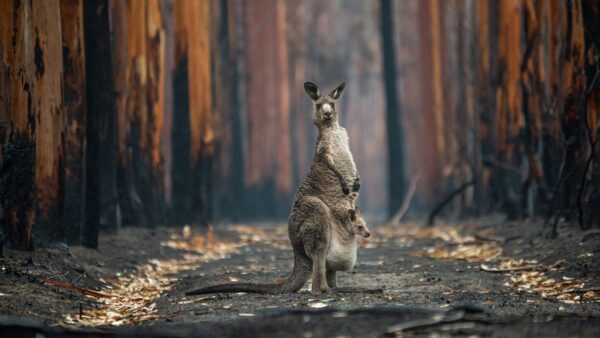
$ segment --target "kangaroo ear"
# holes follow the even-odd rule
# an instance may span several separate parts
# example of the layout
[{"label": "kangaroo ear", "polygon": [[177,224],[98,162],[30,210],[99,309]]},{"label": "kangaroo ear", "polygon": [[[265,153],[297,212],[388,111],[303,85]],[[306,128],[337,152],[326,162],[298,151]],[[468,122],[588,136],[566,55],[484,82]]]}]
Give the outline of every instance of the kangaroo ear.
[{"label": "kangaroo ear", "polygon": [[311,82],[305,82],[304,84],[304,88],[309,97],[314,101],[318,100],[320,96],[320,94],[317,85]]},{"label": "kangaroo ear", "polygon": [[356,219],[356,213],[354,209],[350,209],[348,210],[349,218],[353,223]]},{"label": "kangaroo ear", "polygon": [[333,90],[329,93],[329,97],[330,97],[335,100],[339,99],[345,87],[345,82],[343,82],[340,84]]}]

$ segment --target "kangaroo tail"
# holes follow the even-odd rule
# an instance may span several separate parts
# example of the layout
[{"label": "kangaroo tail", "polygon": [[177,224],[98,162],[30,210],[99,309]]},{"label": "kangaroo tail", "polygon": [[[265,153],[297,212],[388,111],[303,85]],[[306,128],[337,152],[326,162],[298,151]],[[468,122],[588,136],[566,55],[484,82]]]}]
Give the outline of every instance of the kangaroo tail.
[{"label": "kangaroo tail", "polygon": [[188,296],[204,294],[219,293],[226,293],[245,292],[249,293],[278,294],[293,293],[299,291],[310,277],[311,271],[311,265],[308,259],[295,253],[293,272],[290,277],[283,282],[279,283],[234,283],[215,285],[205,287],[184,293]]}]

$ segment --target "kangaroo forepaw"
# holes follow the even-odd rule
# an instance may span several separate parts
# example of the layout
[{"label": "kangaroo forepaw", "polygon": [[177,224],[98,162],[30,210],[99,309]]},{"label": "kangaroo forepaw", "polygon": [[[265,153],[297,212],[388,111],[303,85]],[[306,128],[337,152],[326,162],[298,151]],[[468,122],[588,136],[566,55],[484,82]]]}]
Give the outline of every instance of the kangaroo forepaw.
[{"label": "kangaroo forepaw", "polygon": [[360,177],[357,176],[353,183],[352,189],[354,192],[358,192],[360,189]]}]

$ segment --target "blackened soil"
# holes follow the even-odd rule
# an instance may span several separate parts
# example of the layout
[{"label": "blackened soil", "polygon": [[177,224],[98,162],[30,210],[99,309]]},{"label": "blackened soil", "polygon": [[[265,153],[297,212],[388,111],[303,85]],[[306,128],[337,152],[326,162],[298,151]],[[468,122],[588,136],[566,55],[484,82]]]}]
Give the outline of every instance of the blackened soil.
[{"label": "blackened soil", "polygon": [[[360,248],[358,262],[353,272],[340,274],[339,283],[344,286],[363,286],[384,288],[385,292],[377,295],[343,294],[312,295],[307,288],[295,294],[277,296],[249,294],[216,295],[185,297],[183,292],[199,287],[237,279],[241,281],[274,282],[291,272],[292,255],[288,247],[273,244],[273,239],[242,247],[238,254],[200,265],[196,269],[178,273],[176,282],[156,300],[160,319],[124,327],[79,328],[59,326],[67,314],[77,314],[81,306],[87,308],[96,306],[95,300],[72,290],[41,284],[42,279],[68,274],[64,279],[84,288],[99,289],[113,276],[130,274],[139,266],[154,258],[182,258],[186,252],[161,246],[174,229],[126,229],[118,236],[103,236],[98,251],[57,245],[52,249],[40,249],[32,253],[9,251],[0,262],[0,315],[8,316],[0,319],[0,336],[33,336],[36,332],[49,336],[208,336],[231,337],[381,337],[395,325],[405,323],[404,336],[456,336],[527,337],[600,336],[600,302],[596,299],[565,303],[553,297],[542,297],[539,293],[521,291],[507,284],[507,274],[480,271],[480,262],[426,258],[413,254],[438,244],[450,249],[453,245],[434,238],[420,239],[404,235],[391,235],[373,228],[372,248]],[[484,220],[475,220],[456,225],[464,234],[485,234],[483,241],[499,239],[505,258],[536,260],[545,266],[561,262],[559,270],[548,272],[553,279],[574,278],[586,281],[585,288],[600,287],[600,236],[594,231],[582,232],[573,227],[561,227],[559,238],[550,238],[548,229],[541,223],[495,223]],[[236,241],[240,236],[229,225],[216,226],[218,238]],[[274,225],[257,225],[275,233]],[[32,318],[36,322],[21,322],[21,318]],[[285,238],[275,242],[286,244]]]}]

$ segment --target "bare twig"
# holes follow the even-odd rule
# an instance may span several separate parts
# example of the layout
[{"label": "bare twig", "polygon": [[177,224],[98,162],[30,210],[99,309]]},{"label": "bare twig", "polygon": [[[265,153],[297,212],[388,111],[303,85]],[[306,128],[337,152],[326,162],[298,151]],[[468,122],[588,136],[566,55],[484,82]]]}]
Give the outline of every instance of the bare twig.
[{"label": "bare twig", "polygon": [[379,288],[369,289],[371,288],[353,287],[336,287],[334,288],[330,288],[329,291],[331,293],[352,293],[373,294],[381,294],[383,293],[383,289]]},{"label": "bare twig", "polygon": [[596,292],[600,292],[600,287],[588,287],[590,288],[572,289],[561,291],[564,293],[579,293]]},{"label": "bare twig", "polygon": [[388,327],[385,334],[389,336],[394,336],[404,331],[412,329],[436,325],[442,323],[454,322],[460,320],[464,317],[464,311],[452,311],[454,312],[436,314],[428,318],[414,320],[405,322]]},{"label": "bare twig", "polygon": [[415,193],[417,184],[420,178],[419,175],[411,180],[409,188],[401,206],[391,219],[390,224],[394,225],[398,224],[406,212]]},{"label": "bare twig", "polygon": [[90,271],[95,268],[99,265],[114,259],[121,258],[120,256],[116,256],[103,260],[99,261],[93,266],[89,268],[82,273],[76,278],[72,281],[70,282],[73,284],[78,280],[85,275]]},{"label": "bare twig", "polygon": [[98,298],[111,298],[115,296],[111,295],[110,295],[99,292],[92,290],[75,286],[71,284],[68,284],[52,280],[46,279],[43,282],[44,284],[48,284],[64,288],[75,290],[85,295],[86,295]]},{"label": "bare twig", "polygon": [[454,198],[462,193],[462,192],[475,183],[475,179],[470,181],[466,182],[453,191],[443,200],[435,207],[429,215],[427,223],[428,226],[433,226],[435,218],[448,203]]},{"label": "bare twig", "polygon": [[497,273],[509,272],[520,271],[534,270],[540,267],[542,266],[539,264],[529,265],[518,267],[514,267],[501,269],[497,268],[492,268],[484,264],[481,264],[480,267],[481,271]]},{"label": "bare twig", "polygon": [[475,234],[477,235],[474,235],[475,239],[483,241],[494,242],[503,243],[507,240],[504,238],[496,238],[479,235]]}]

